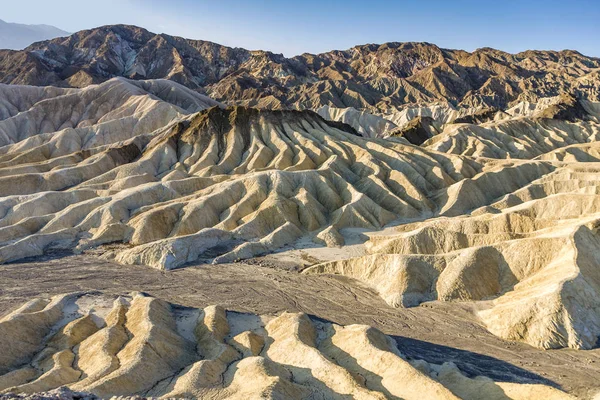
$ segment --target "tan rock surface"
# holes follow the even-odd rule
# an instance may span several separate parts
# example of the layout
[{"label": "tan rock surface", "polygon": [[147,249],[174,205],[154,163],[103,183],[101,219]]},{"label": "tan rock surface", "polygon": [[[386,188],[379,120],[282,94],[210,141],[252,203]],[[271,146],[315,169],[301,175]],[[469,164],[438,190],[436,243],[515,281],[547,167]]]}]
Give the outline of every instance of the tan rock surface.
[{"label": "tan rock surface", "polygon": [[[436,193],[437,217],[415,222],[403,223],[380,234],[371,234],[365,245],[368,255],[352,259],[333,261],[309,268],[305,273],[332,273],[350,276],[372,285],[390,305],[407,308],[432,300],[478,302],[478,315],[491,332],[507,340],[520,340],[541,348],[594,348],[600,334],[599,303],[600,275],[596,267],[599,241],[596,233],[600,200],[597,188],[596,144],[598,131],[597,105],[588,102],[578,103],[573,99],[560,98],[544,104],[527,115],[480,125],[462,124],[449,128],[423,144],[425,148],[472,157],[485,165],[482,172],[472,178],[467,178]],[[491,159],[520,158],[535,161],[488,161]]]},{"label": "tan rock surface", "polygon": [[[94,76],[72,75],[70,83],[84,83],[84,89],[0,85],[0,262],[19,269],[18,261],[59,251],[96,254],[125,270],[137,265],[154,267],[165,283],[172,277],[165,272],[195,263],[231,263],[276,253],[280,256],[296,251],[310,267],[298,279],[304,286],[294,289],[306,296],[326,297],[334,308],[346,287],[336,287],[334,296],[326,293],[317,274],[340,274],[367,285],[344,294],[359,303],[374,300],[365,293],[372,288],[392,307],[418,309],[400,315],[412,324],[423,315],[439,321],[440,313],[426,314],[422,309],[437,306],[449,315],[460,314],[477,333],[496,339],[490,347],[515,346],[516,340],[541,349],[594,349],[600,335],[600,295],[598,149],[600,106],[593,99],[592,86],[571,79],[590,71],[577,54],[554,55],[528,55],[529,60],[556,56],[573,62],[558,86],[575,90],[577,97],[561,93],[530,93],[528,81],[520,94],[504,93],[503,107],[490,109],[482,97],[504,85],[491,76],[479,93],[447,94],[463,103],[454,107],[435,96],[436,103],[375,108],[378,114],[326,106],[319,111],[332,122],[310,111],[280,111],[222,106],[216,102],[171,81],[131,81],[119,77],[94,86],[85,84]],[[185,309],[146,295],[114,297],[87,294],[32,301],[0,320],[0,336],[18,338],[0,342],[0,389],[16,393],[49,392],[61,386],[102,396],[135,394],[162,397],[227,398],[417,398],[425,392],[432,398],[492,398],[565,397],[557,388],[512,380],[498,382],[463,371],[443,356],[435,364],[401,354],[391,338],[369,326],[340,326],[300,313],[239,317],[218,306]],[[324,88],[303,88],[313,95],[290,101],[322,107],[314,91],[331,89],[359,108],[370,109],[355,83],[337,81]],[[294,310],[305,310],[290,293],[291,279],[272,274],[278,300]],[[227,302],[238,300],[236,289],[245,294],[245,305],[260,303],[248,276],[242,275],[243,284],[223,295]],[[246,60],[259,70],[268,70],[282,60],[264,52],[253,52]],[[447,64],[416,70],[410,80],[418,82],[441,71],[452,75]],[[403,138],[382,139],[396,129],[415,129],[417,147]],[[397,45],[363,50],[385,55],[414,49]],[[355,65],[365,75],[378,60],[367,55]],[[229,94],[230,75],[212,88]],[[457,324],[444,340],[446,344],[462,336]],[[456,53],[459,63],[480,62]],[[242,87],[241,103],[254,104]],[[414,50],[420,58],[429,46],[417,45]],[[377,313],[377,323],[384,327],[387,320]],[[553,60],[551,69],[562,69],[560,62]],[[421,94],[410,90],[409,98],[421,98]],[[191,282],[176,289],[187,291]]]},{"label": "tan rock surface", "polygon": [[[424,221],[405,224],[396,229],[390,228],[383,233],[371,235],[366,245],[369,256],[318,265],[309,269],[305,273],[336,273],[351,276],[373,285],[388,302],[395,306],[413,306],[431,300],[456,301],[483,301],[479,315],[493,333],[510,340],[522,340],[537,347],[550,348],[568,347],[579,348],[595,347],[600,330],[600,321],[597,314],[600,283],[596,256],[599,242],[596,234],[600,199],[597,194],[593,168],[587,169],[565,164],[557,168],[540,165],[527,165],[530,171],[519,179],[519,171],[525,168],[524,164],[515,170],[489,171],[489,177],[494,176],[493,190],[488,186],[482,190],[480,185],[488,185],[485,173],[465,183],[455,196],[469,198],[471,205],[457,203],[442,208],[442,216]],[[495,178],[504,173],[511,174],[511,181],[521,187],[506,188]],[[487,203],[486,197],[497,200],[481,208],[474,207],[480,201]]]},{"label": "tan rock surface", "polygon": [[[19,320],[17,330],[7,331],[2,342],[16,344],[25,341],[36,344],[36,352],[15,350],[22,364],[18,367],[6,360],[0,365],[5,373],[0,377],[3,393],[24,393],[47,392],[62,386],[101,397],[138,395],[155,397],[220,398],[364,398],[374,399],[399,398],[481,399],[486,398],[519,399],[529,396],[549,396],[553,399],[570,399],[570,395],[549,386],[496,383],[489,379],[465,377],[453,364],[436,365],[420,360],[408,360],[398,349],[395,341],[374,328],[360,325],[342,326],[312,319],[304,313],[286,313],[266,318],[230,312],[216,305],[200,310],[173,306],[167,302],[138,293],[117,298],[97,293],[79,293],[41,301],[49,305],[39,311],[39,301],[28,303],[0,321],[0,328]],[[255,347],[256,354],[241,353],[226,343],[233,340],[238,342],[241,335],[263,341],[265,347]],[[50,324],[51,333],[41,340],[35,333],[42,320],[26,317],[40,314],[49,316],[58,313],[59,319]],[[124,328],[125,338],[114,334],[117,326]],[[98,313],[95,308],[106,309],[113,302],[112,311]],[[232,338],[231,326],[242,331]],[[249,323],[252,319],[268,323]]]},{"label": "tan rock surface", "polygon": [[[308,235],[329,246],[340,246],[345,243],[339,231],[346,228],[378,229],[399,218],[421,218],[433,212],[432,194],[466,177],[474,176],[483,167],[477,162],[425,151],[411,146],[379,140],[369,141],[343,130],[348,126],[331,123],[310,112],[261,111],[243,108],[212,108],[147,135],[139,135],[105,148],[94,148],[86,159],[64,159],[65,165],[46,172],[33,170],[25,175],[13,162],[0,171],[0,187],[5,195],[0,201],[4,215],[0,222],[0,261],[7,262],[61,248],[85,249],[112,242],[124,242],[135,247],[119,248],[104,255],[123,263],[149,265],[163,269],[172,269],[212,252],[213,262],[229,262],[271,252]],[[28,157],[15,150],[7,149],[10,158]]]},{"label": "tan rock surface", "polygon": [[[540,348],[592,348],[600,334],[599,297],[600,277],[593,266],[599,243],[595,235],[598,206],[594,157],[598,113],[596,104],[563,97],[536,106],[530,114],[515,111],[515,117],[480,125],[458,124],[456,129],[448,127],[419,147],[396,141],[362,138],[346,125],[326,121],[313,112],[255,110],[239,107],[225,109],[216,107],[194,114],[187,114],[215,102],[168,81],[129,81],[117,79],[79,90],[3,86],[10,103],[27,110],[18,113],[7,106],[6,118],[0,122],[7,143],[0,150],[0,262],[10,262],[56,250],[97,251],[104,257],[125,264],[138,264],[168,270],[199,260],[225,263],[267,254],[309,239],[315,245],[335,249],[348,244],[348,230],[376,231],[390,225],[400,226],[381,235],[367,234],[364,247],[371,256],[316,266],[306,272],[341,273],[371,284],[393,306],[414,306],[430,300],[482,302],[477,314],[492,333],[508,340],[521,340]],[[564,159],[580,153],[589,154],[576,163],[566,163]]]}]

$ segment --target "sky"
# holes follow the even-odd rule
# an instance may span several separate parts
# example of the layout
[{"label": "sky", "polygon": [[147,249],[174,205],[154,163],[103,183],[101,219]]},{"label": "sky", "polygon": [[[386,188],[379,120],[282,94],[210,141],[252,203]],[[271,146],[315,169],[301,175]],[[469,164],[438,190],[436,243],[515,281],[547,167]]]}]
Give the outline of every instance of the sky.
[{"label": "sky", "polygon": [[373,0],[306,0],[302,1],[248,0],[51,0],[0,0],[0,19],[10,22],[33,24],[49,24],[70,32],[111,24],[125,23],[140,26],[156,33],[166,33],[193,39],[207,40],[234,47],[267,50],[291,56],[307,52],[318,53],[336,49],[347,49],[358,44],[391,42],[420,41],[434,43],[441,47],[471,51],[481,47],[491,47],[513,53],[529,49],[550,50],[573,49],[587,55],[600,57],[600,0],[494,0],[464,0],[460,1],[440,0],[399,0],[395,1]]}]

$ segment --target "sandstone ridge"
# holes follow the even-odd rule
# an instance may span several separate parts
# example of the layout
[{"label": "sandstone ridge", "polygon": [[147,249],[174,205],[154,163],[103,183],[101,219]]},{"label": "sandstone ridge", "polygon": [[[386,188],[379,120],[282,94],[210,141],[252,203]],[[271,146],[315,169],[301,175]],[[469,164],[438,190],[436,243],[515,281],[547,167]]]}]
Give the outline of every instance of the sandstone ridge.
[{"label": "sandstone ridge", "polygon": [[101,397],[137,395],[160,398],[182,398],[241,399],[246,398],[301,399],[305,398],[414,399],[518,399],[538,398],[571,399],[566,393],[546,385],[496,381],[483,377],[467,378],[452,362],[438,365],[403,356],[392,338],[373,328],[361,325],[342,326],[312,318],[302,313],[287,313],[271,316],[236,313],[215,305],[200,309],[176,306],[162,300],[138,293],[116,297],[94,292],[63,295],[47,299],[33,299],[0,320],[2,336],[0,363],[0,392],[25,394],[51,391],[60,387]]}]

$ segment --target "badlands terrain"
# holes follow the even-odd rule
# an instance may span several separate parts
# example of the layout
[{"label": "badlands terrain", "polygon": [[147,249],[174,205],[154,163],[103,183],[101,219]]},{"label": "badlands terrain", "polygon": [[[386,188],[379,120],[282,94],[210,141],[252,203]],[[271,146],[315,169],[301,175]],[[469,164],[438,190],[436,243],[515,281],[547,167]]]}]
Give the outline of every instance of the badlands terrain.
[{"label": "badlands terrain", "polygon": [[469,52],[441,49],[428,43],[391,43],[291,58],[152,33],[133,26],[108,26],[36,44],[22,51],[0,50],[0,170],[0,390],[6,398],[45,396],[222,398],[593,399],[600,391],[600,233],[600,60],[571,51],[509,54],[488,48]]}]

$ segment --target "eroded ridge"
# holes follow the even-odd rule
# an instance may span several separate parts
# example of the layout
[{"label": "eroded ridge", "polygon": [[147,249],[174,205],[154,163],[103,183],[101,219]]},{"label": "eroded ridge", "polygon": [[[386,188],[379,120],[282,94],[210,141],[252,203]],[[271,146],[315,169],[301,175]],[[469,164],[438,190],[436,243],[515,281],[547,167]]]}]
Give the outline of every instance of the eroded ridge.
[{"label": "eroded ridge", "polygon": [[600,273],[596,267],[600,240],[597,232],[600,208],[598,185],[598,117],[597,104],[579,101],[567,95],[511,111],[515,118],[481,124],[458,124],[445,130],[422,144],[424,148],[471,157],[484,165],[482,172],[471,178],[464,179],[436,193],[437,215],[427,220],[406,223],[378,234],[370,234],[365,246],[369,255],[351,259],[323,263],[308,269],[305,273],[330,273],[347,275],[372,285],[388,303],[396,307],[413,307],[430,300],[476,302],[477,314],[491,332],[507,340],[520,340],[541,348],[594,348],[600,333]]},{"label": "eroded ridge", "polygon": [[48,299],[34,299],[0,320],[0,329],[3,339],[0,343],[0,390],[4,393],[33,393],[50,391],[63,386],[77,392],[89,393],[101,397],[137,395],[166,398],[243,398],[420,399],[424,396],[433,399],[522,399],[533,398],[568,399],[572,397],[557,389],[536,383],[496,382],[484,377],[468,378],[451,362],[437,365],[405,357],[398,349],[395,341],[374,328],[361,325],[342,326],[314,319],[302,313],[285,313],[275,316],[262,316],[228,311],[216,305],[203,309],[185,308],[139,293],[115,297],[95,292],[63,295]]},{"label": "eroded ridge", "polygon": [[[317,265],[306,272],[346,274],[372,285],[391,305],[407,307],[434,300],[475,302],[478,315],[491,332],[505,339],[520,340],[541,348],[592,348],[600,335],[599,298],[600,278],[595,267],[600,242],[596,234],[598,217],[597,106],[567,96],[514,111],[515,118],[476,125],[462,122],[455,131],[446,129],[417,147],[404,141],[362,137],[345,123],[327,121],[311,111],[274,111],[218,106],[192,113],[213,103],[203,97],[166,81],[133,82],[117,79],[84,89],[0,87],[13,92],[5,102],[0,127],[8,140],[0,150],[0,262],[6,263],[56,250],[94,251],[101,256],[125,264],[140,264],[168,270],[198,261],[222,263],[251,258],[304,242],[316,246],[339,247],[347,244],[347,231],[363,230],[367,256]],[[452,149],[437,148],[461,136],[468,137],[479,151],[460,139]],[[70,104],[70,111],[51,112],[62,103]],[[487,138],[479,129],[495,134]],[[24,124],[24,114],[32,123]]]},{"label": "eroded ridge", "polygon": [[[600,275],[597,268],[600,243],[597,231],[600,214],[596,167],[592,165],[564,164],[547,172],[540,164],[529,178],[539,175],[536,179],[519,179],[518,170],[495,170],[463,183],[455,198],[497,198],[491,204],[477,208],[467,202],[457,203],[442,210],[441,216],[426,221],[406,224],[377,235],[371,235],[365,246],[372,255],[318,265],[305,272],[340,273],[362,280],[376,287],[390,305],[411,307],[430,300],[481,302],[478,314],[491,332],[510,340],[522,340],[541,348],[593,348],[600,330],[599,307]],[[501,189],[508,181],[517,187]],[[511,174],[511,180],[501,178],[503,174]]]},{"label": "eroded ridge", "polygon": [[[438,207],[433,198],[436,193],[465,178],[474,176],[483,168],[479,163],[459,156],[449,156],[398,143],[360,138],[348,125],[326,121],[313,112],[279,111],[262,111],[240,107],[225,109],[214,107],[153,132],[87,151],[36,163],[25,161],[28,155],[8,148],[11,161],[0,168],[0,187],[4,196],[0,200],[0,262],[41,254],[49,249],[74,248],[82,250],[108,243],[120,242],[130,245],[104,255],[126,264],[143,264],[166,269],[174,268],[210,254],[214,262],[228,262],[270,252],[305,236],[320,244],[339,246],[345,244],[340,230],[346,228],[378,229],[397,219],[419,219],[432,215]],[[23,166],[17,163],[22,154]]]}]

